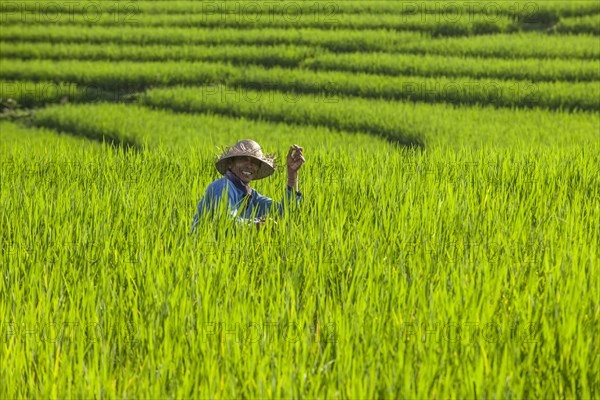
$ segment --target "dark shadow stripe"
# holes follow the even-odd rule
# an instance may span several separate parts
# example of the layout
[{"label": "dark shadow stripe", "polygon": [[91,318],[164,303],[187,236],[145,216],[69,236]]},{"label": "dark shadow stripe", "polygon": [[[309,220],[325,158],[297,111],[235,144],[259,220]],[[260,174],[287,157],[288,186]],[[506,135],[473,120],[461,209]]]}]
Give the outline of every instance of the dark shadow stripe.
[{"label": "dark shadow stripe", "polygon": [[131,151],[140,152],[144,150],[144,147],[138,143],[130,139],[116,137],[116,135],[111,135],[101,131],[94,131],[78,129],[77,126],[70,124],[64,125],[49,119],[37,120],[33,116],[25,124],[35,128],[45,128],[54,130],[59,134],[65,134],[76,137],[84,138],[101,143],[106,143],[113,149],[121,149],[127,151]]},{"label": "dark shadow stripe", "polygon": [[232,110],[225,112],[221,110],[207,109],[201,110],[189,109],[183,106],[171,104],[169,107],[161,106],[157,106],[153,104],[141,102],[140,105],[153,110],[160,110],[183,114],[194,114],[217,115],[235,118],[252,120],[258,122],[264,122],[281,123],[293,126],[309,126],[317,128],[327,128],[334,131],[347,134],[358,133],[367,134],[378,137],[386,141],[399,147],[422,150],[426,148],[426,143],[424,139],[412,133],[404,132],[396,132],[393,134],[389,131],[372,128],[370,129],[364,126],[359,129],[353,130],[339,127],[337,124],[331,123],[327,124],[319,123],[304,123],[296,121],[291,121],[279,116],[257,115],[249,113],[237,113]]}]

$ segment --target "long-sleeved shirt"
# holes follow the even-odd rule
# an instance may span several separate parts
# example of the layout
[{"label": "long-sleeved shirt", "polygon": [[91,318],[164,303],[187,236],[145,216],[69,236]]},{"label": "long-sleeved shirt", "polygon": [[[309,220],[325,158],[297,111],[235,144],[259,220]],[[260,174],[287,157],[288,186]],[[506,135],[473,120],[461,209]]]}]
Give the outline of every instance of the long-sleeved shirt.
[{"label": "long-sleeved shirt", "polygon": [[[206,215],[213,216],[215,212],[219,207],[220,202],[227,191],[227,202],[226,209],[228,214],[239,223],[249,223],[253,222],[253,218],[257,218],[267,215],[274,207],[281,216],[286,208],[286,204],[290,204],[293,199],[293,189],[287,186],[286,192],[281,202],[277,203],[270,198],[259,194],[256,190],[252,189],[249,196],[239,182],[235,183],[226,177],[223,177],[212,182],[208,187],[204,195],[199,202],[192,226],[192,232],[194,232],[199,223],[200,218]],[[302,197],[301,192],[296,192],[295,202],[296,208]]]}]

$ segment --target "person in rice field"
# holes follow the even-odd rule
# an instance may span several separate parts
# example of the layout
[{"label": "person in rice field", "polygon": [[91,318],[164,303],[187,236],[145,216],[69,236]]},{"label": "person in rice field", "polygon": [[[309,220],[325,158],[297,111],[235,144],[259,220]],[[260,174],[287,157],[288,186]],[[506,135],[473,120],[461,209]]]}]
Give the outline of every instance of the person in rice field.
[{"label": "person in rice field", "polygon": [[193,233],[196,229],[202,216],[209,215],[214,215],[214,211],[218,208],[221,199],[227,199],[226,210],[233,219],[240,223],[254,225],[258,228],[265,223],[267,214],[273,211],[278,211],[280,215],[284,212],[287,203],[291,203],[295,194],[295,203],[297,207],[303,195],[298,190],[298,171],[305,162],[303,154],[303,148],[295,144],[290,147],[287,156],[287,185],[285,195],[281,202],[277,203],[270,198],[260,194],[249,186],[250,181],[266,178],[274,173],[275,163],[275,156],[264,155],[258,143],[252,140],[247,139],[239,141],[233,146],[228,148],[219,158],[216,163],[216,168],[223,177],[212,182],[206,190],[198,205],[192,226]]}]

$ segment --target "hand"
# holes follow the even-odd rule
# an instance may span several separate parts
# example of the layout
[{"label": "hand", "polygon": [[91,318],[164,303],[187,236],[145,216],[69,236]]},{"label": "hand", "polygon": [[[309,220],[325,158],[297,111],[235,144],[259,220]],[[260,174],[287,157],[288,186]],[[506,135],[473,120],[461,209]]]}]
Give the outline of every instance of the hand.
[{"label": "hand", "polygon": [[264,224],[266,220],[266,216],[260,216],[262,217],[258,217],[254,218],[254,222],[257,229],[260,229],[260,226]]},{"label": "hand", "polygon": [[303,148],[295,144],[291,146],[287,155],[287,166],[288,174],[293,174],[297,173],[301,166],[305,163],[305,159],[303,156]]},{"label": "hand", "polygon": [[268,220],[270,225],[277,225],[277,222],[271,218],[267,218],[267,216],[261,216],[263,217],[258,217],[254,219],[255,225],[258,231],[259,230],[261,229],[261,226],[265,225],[266,221]]}]

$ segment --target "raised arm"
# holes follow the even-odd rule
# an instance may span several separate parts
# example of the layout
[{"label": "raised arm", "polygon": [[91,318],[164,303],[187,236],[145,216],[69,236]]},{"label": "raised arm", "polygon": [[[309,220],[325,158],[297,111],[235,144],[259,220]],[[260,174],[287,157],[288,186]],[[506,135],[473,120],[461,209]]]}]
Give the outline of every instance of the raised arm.
[{"label": "raised arm", "polygon": [[284,197],[280,203],[276,203],[271,199],[257,193],[256,201],[259,205],[259,216],[262,218],[256,223],[257,229],[264,221],[263,216],[275,207],[280,215],[282,215],[284,211],[293,200],[295,196],[295,204],[297,208],[302,196],[298,189],[299,188],[298,179],[299,175],[298,171],[305,162],[305,159],[303,155],[303,148],[295,144],[290,147],[287,156],[287,188]]},{"label": "raised arm", "polygon": [[303,156],[303,148],[295,144],[292,147],[291,145],[287,155],[287,183],[288,187],[292,188],[296,192],[298,192],[298,184],[299,170],[305,162],[305,158]]}]

